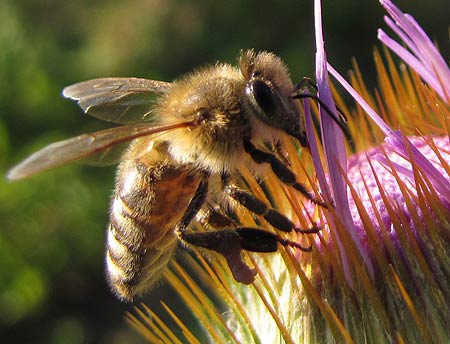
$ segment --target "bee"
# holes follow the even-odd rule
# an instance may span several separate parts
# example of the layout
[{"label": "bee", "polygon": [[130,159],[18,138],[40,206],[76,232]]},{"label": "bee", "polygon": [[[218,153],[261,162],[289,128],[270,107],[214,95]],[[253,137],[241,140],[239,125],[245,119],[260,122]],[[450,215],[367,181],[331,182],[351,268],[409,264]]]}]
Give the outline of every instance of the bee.
[{"label": "bee", "polygon": [[[280,181],[298,190],[314,203],[326,206],[297,181],[295,175],[283,160],[277,156],[276,148],[283,134],[296,138],[302,146],[307,146],[302,113],[298,101],[294,97],[295,89],[286,66],[281,59],[271,52],[241,51],[237,66],[221,63],[200,69],[172,83],[138,78],[101,78],[78,83],[63,89],[63,96],[75,100],[86,114],[122,125],[54,143],[33,154],[10,171],[8,177],[13,180],[28,177],[42,171],[95,155],[104,157],[122,143],[129,144],[120,161],[110,208],[110,220],[106,236],[106,275],[113,292],[121,299],[130,301],[146,292],[161,276],[170,261],[179,240],[188,245],[211,250],[224,256],[235,279],[248,285],[253,282],[256,271],[248,267],[241,257],[242,250],[258,252],[275,252],[279,244],[307,251],[311,249],[261,228],[241,226],[217,206],[230,200],[229,204],[237,204],[262,217],[277,230],[284,232],[296,231],[303,234],[315,233],[319,228],[301,229],[281,213],[267,205],[238,183],[240,172],[245,167],[257,175],[261,165],[269,166]],[[190,225],[196,218],[206,228],[215,228],[205,231],[193,231]]]}]

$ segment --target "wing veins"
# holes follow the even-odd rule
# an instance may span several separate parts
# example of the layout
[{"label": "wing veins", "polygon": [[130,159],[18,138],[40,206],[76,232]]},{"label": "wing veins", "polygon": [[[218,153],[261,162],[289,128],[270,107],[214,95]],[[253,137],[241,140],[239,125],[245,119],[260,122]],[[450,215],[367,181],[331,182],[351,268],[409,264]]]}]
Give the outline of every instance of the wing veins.
[{"label": "wing veins", "polygon": [[63,96],[70,99],[75,100],[85,113],[100,119],[121,124],[132,124],[141,122],[148,116],[155,104],[157,97],[169,92],[172,85],[171,83],[153,80],[136,78],[102,78],[85,81],[66,87],[63,91]]},{"label": "wing veins", "polygon": [[150,126],[147,124],[140,124],[116,127],[92,133],[82,135],[65,140],[53,143],[33,154],[21,163],[9,171],[7,179],[14,180],[26,178],[43,171],[75,161],[80,160],[118,144],[132,140],[136,138],[185,127],[193,125],[192,121],[186,121],[160,126]]}]

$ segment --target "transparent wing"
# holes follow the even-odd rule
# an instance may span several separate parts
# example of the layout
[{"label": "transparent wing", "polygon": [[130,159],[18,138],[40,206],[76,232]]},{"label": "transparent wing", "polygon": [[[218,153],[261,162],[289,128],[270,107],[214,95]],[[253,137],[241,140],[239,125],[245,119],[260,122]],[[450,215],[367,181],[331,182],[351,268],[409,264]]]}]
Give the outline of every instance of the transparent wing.
[{"label": "transparent wing", "polygon": [[82,163],[90,166],[101,167],[115,165],[119,163],[124,153],[129,146],[129,142],[123,142],[110,147],[106,149],[99,152],[93,154],[82,160]]},{"label": "transparent wing", "polygon": [[[126,142],[118,143],[108,148],[88,156],[87,158],[83,158],[82,163],[92,166],[101,167],[109,166],[118,164],[121,160],[124,153],[128,148],[130,143],[127,140]],[[157,139],[159,135],[162,135],[163,133],[153,134],[151,139]]]},{"label": "transparent wing", "polygon": [[63,91],[63,96],[72,100],[76,100],[85,113],[97,118],[111,122],[122,124],[126,124],[142,122],[154,122],[157,118],[152,111],[155,103],[159,96],[168,92],[171,87],[171,83],[160,81],[137,78],[101,78],[82,82],[66,87]]},{"label": "transparent wing", "polygon": [[116,145],[126,142],[139,137],[145,136],[185,127],[192,125],[192,122],[180,122],[162,126],[152,126],[144,123],[118,127],[83,135],[51,144],[39,151],[33,154],[21,163],[9,171],[8,178],[12,180],[16,180],[26,178],[43,171],[53,168],[97,154],[107,151]]}]

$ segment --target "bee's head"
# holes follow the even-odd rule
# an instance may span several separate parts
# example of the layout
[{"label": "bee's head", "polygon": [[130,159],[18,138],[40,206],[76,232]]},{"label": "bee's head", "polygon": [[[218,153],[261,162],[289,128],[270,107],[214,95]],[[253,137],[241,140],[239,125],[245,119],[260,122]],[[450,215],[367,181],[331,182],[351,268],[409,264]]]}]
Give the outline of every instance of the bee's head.
[{"label": "bee's head", "polygon": [[291,80],[286,65],[275,55],[268,52],[261,52],[256,54],[252,49],[241,53],[239,64],[241,73],[246,82],[245,91],[250,109],[259,120],[269,126],[280,130],[298,139],[302,145],[306,145],[306,141],[300,109],[297,101],[292,98],[294,87]]}]

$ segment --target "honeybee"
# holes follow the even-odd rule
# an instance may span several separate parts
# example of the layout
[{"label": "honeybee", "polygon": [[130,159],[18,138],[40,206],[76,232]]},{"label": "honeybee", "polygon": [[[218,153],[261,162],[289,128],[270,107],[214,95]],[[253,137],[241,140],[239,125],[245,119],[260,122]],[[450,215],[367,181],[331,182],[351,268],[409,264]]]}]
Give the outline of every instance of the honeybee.
[{"label": "honeybee", "polygon": [[[241,52],[237,67],[222,63],[198,70],[172,83],[136,78],[101,78],[75,84],[64,89],[63,95],[77,102],[86,113],[101,119],[121,124],[116,127],[51,144],[32,155],[9,172],[9,179],[21,179],[52,168],[96,154],[104,155],[121,143],[129,143],[118,167],[115,192],[111,200],[110,221],[106,236],[106,269],[107,279],[114,293],[121,299],[130,301],[146,292],[160,277],[170,260],[179,240],[186,244],[215,251],[224,256],[235,279],[240,282],[248,284],[253,282],[256,272],[247,266],[241,257],[242,250],[261,252],[275,252],[279,243],[305,250],[311,249],[260,228],[241,227],[217,206],[228,199],[261,216],[276,229],[285,232],[295,231],[306,234],[317,232],[317,228],[299,229],[292,221],[238,185],[239,170],[248,168],[256,174],[261,164],[269,165],[280,181],[300,191],[310,200],[321,205],[326,206],[296,180],[296,176],[277,154],[275,148],[281,136],[287,134],[299,141],[302,146],[307,146],[302,114],[297,100],[293,98],[295,89],[285,65],[274,53],[248,51]],[[188,231],[194,218],[211,231]],[[154,95],[159,96],[155,103],[149,99]]]}]

